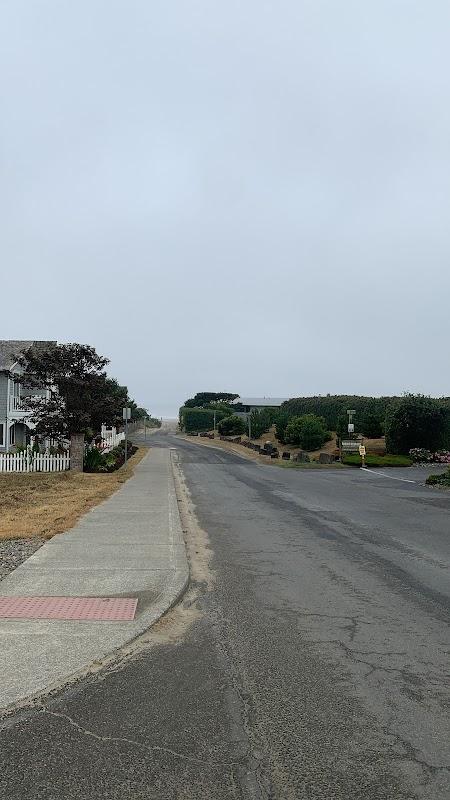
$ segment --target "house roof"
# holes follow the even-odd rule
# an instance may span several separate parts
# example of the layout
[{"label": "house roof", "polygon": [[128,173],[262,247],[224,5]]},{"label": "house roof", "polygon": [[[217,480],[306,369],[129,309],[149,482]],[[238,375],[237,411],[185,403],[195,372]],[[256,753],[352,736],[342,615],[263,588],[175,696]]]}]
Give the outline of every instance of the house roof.
[{"label": "house roof", "polygon": [[0,340],[0,371],[9,371],[18,360],[24,351],[32,347],[38,350],[44,350],[58,343],[55,341],[23,340]]},{"label": "house roof", "polygon": [[268,397],[260,398],[244,397],[240,397],[233,401],[233,404],[242,404],[246,406],[257,406],[269,408],[270,407],[276,407],[281,406],[282,403],[287,401],[290,398],[272,398]]}]

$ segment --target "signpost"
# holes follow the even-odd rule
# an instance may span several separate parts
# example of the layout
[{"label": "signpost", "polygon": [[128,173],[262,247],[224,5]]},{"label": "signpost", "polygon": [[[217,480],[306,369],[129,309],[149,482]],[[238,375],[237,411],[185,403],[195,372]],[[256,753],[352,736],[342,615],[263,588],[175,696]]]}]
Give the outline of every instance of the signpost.
[{"label": "signpost", "polygon": [[125,464],[127,461],[128,438],[128,422],[131,418],[131,408],[127,407],[123,407],[123,419],[125,422]]},{"label": "signpost", "polygon": [[364,469],[365,465],[366,448],[365,446],[361,444],[359,447],[359,453],[361,457],[362,461],[362,465],[361,465]]},{"label": "signpost", "polygon": [[348,418],[348,431],[349,435],[354,433],[354,429],[353,416],[356,412],[355,410],[347,410]]}]

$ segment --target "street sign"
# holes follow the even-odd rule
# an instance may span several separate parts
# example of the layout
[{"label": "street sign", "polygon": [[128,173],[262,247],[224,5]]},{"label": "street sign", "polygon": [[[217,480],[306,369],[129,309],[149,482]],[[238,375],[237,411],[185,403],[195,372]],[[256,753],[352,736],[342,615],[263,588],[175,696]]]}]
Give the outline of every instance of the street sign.
[{"label": "street sign", "polygon": [[360,445],[359,448],[359,453],[361,457],[364,457],[366,454],[366,448],[364,445]]},{"label": "street sign", "polygon": [[357,440],[342,440],[341,443],[342,451],[345,452],[358,452],[359,446],[359,444]]},{"label": "street sign", "polygon": [[354,433],[354,423],[349,423],[348,426],[348,433]]},{"label": "street sign", "polygon": [[123,408],[123,420],[130,420],[131,418],[131,408],[126,407],[128,408]]}]

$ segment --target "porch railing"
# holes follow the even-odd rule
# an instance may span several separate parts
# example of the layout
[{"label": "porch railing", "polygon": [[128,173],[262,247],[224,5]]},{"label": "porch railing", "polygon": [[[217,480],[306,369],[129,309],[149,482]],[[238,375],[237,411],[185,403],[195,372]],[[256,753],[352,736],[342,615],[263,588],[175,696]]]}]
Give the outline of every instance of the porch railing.
[{"label": "porch railing", "polygon": [[43,399],[42,396],[34,395],[29,397],[23,397],[14,395],[10,395],[9,400],[9,412],[15,412],[19,411],[25,413],[32,413],[25,408],[25,403],[28,398],[33,400],[38,399]]}]

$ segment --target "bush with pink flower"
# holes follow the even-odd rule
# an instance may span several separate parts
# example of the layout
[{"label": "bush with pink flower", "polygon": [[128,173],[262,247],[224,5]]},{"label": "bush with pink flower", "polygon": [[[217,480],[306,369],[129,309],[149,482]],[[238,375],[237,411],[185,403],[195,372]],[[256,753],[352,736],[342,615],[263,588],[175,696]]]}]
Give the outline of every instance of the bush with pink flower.
[{"label": "bush with pink flower", "polygon": [[446,450],[441,450],[434,453],[424,448],[414,448],[409,451],[409,455],[413,462],[417,464],[437,463],[440,464],[450,464],[450,451]]}]

